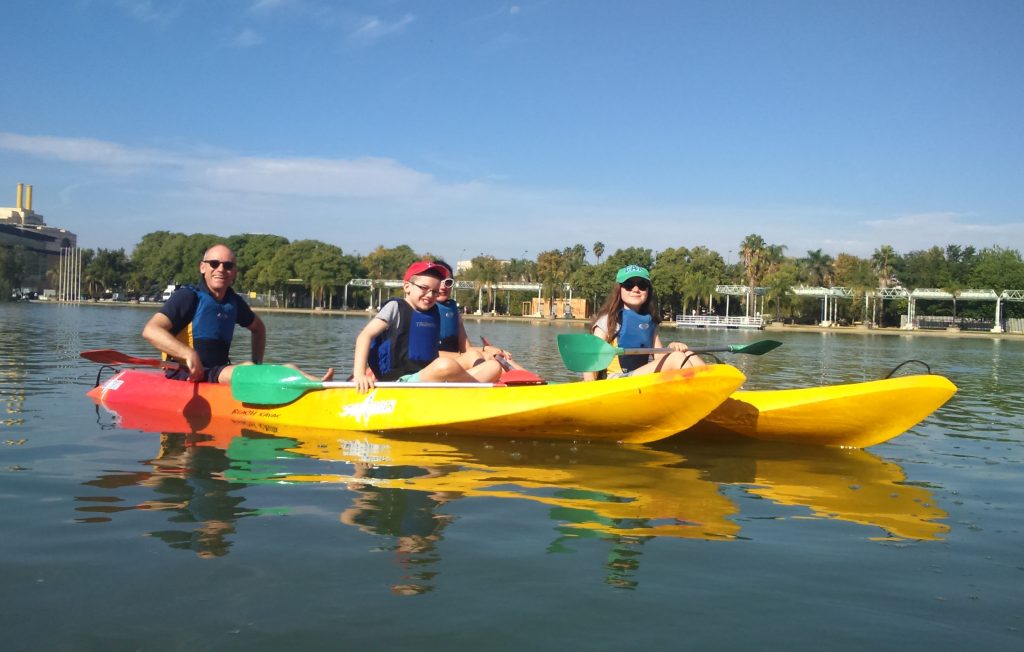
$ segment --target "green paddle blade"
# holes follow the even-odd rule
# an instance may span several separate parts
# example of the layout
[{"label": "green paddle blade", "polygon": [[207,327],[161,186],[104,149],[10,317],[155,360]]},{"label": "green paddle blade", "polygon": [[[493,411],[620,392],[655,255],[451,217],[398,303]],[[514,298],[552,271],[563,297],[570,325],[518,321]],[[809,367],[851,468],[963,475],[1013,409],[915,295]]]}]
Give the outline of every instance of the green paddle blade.
[{"label": "green paddle blade", "polygon": [[[761,340],[749,344],[741,345],[728,345],[723,352],[753,355],[762,355],[773,350],[782,345],[782,342],[771,340]],[[715,352],[711,347],[706,349],[691,349],[697,352]]]},{"label": "green paddle blade", "polygon": [[558,334],[557,343],[560,355],[567,369],[577,372],[593,372],[606,369],[621,349],[611,345],[599,337],[589,334],[578,334]]},{"label": "green paddle blade", "polygon": [[281,365],[246,365],[235,367],[232,373],[231,386],[233,399],[246,403],[269,405],[285,404],[294,401],[310,390],[322,388],[323,383],[307,379],[297,370]]}]

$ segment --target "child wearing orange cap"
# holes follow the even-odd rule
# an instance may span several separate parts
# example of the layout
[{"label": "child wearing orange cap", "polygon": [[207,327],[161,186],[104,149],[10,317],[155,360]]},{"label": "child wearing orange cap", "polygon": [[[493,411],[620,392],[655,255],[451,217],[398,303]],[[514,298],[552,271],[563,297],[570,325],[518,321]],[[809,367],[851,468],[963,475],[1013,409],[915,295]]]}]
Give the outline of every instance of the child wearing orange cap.
[{"label": "child wearing orange cap", "polygon": [[503,369],[497,361],[489,360],[466,371],[455,358],[439,357],[440,327],[440,316],[436,303],[443,282],[452,282],[446,268],[432,261],[419,261],[410,265],[403,277],[403,298],[389,300],[356,338],[352,378],[360,392],[368,392],[377,380],[407,382],[495,382]]}]

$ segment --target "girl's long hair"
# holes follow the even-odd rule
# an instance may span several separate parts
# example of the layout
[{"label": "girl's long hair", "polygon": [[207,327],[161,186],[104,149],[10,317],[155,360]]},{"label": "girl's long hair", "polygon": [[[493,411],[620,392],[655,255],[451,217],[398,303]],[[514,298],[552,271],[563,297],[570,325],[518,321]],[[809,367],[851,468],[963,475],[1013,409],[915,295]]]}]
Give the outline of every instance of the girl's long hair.
[{"label": "girl's long hair", "polygon": [[[606,341],[611,342],[617,335],[619,328],[619,317],[624,305],[621,298],[621,291],[622,285],[616,282],[613,288],[595,315],[589,326],[589,331],[592,333],[597,321],[603,315],[607,315],[607,328],[605,336]],[[648,281],[650,287],[647,298],[638,311],[639,314],[650,314],[654,325],[660,324],[661,318],[656,295],[653,285]]]}]

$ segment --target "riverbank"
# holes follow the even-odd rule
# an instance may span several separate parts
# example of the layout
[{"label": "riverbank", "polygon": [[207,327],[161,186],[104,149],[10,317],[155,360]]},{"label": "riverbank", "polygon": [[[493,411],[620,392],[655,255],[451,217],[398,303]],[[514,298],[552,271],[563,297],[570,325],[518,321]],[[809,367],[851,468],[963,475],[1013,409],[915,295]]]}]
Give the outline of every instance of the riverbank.
[{"label": "riverbank", "polygon": [[898,328],[869,328],[861,326],[843,326],[823,327],[815,325],[800,325],[773,323],[765,327],[765,332],[807,332],[840,333],[859,335],[884,335],[937,337],[946,338],[1005,339],[1024,340],[1024,334],[1018,333],[995,333],[987,331],[943,330],[909,330]]},{"label": "riverbank", "polygon": [[[815,332],[860,335],[883,335],[916,336],[950,338],[976,338],[1024,340],[1024,333],[994,333],[986,331],[908,330],[897,328],[869,328],[862,326],[829,326],[786,324],[776,322],[765,325],[764,332]],[[549,318],[532,316],[498,315],[486,314],[478,315],[470,313],[462,316],[465,321],[486,322],[524,322],[536,325],[551,324],[565,325],[574,324],[584,328],[589,320],[583,319]],[[341,316],[370,318],[373,312],[365,310],[350,310],[314,308],[284,308],[253,305],[255,311],[265,313],[294,314],[307,314],[313,316]],[[82,302],[87,305],[144,308],[155,312],[159,307],[159,303],[104,301]],[[32,301],[31,303],[58,305],[66,305],[50,301]],[[663,322],[663,328],[672,328],[671,322]],[[704,329],[677,329],[681,331]]]}]

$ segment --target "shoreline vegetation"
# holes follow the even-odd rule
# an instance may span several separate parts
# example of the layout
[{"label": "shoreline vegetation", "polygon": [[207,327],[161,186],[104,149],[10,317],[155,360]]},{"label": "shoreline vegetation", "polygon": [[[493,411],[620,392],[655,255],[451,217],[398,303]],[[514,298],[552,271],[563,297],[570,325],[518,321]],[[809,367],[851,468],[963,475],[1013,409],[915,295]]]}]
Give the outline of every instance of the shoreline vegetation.
[{"label": "shoreline vegetation", "polygon": [[[588,247],[581,244],[508,259],[482,254],[454,262],[460,290],[471,290],[462,304],[470,313],[530,314],[551,312],[587,317],[618,268],[631,264],[648,268],[662,308],[674,315],[729,315],[735,311],[791,324],[872,323],[881,329],[898,328],[905,318],[927,329],[956,325],[964,329],[1001,327],[1017,332],[1024,317],[1024,259],[1019,251],[995,245],[981,249],[953,244],[902,253],[890,245],[878,246],[869,258],[841,252],[834,257],[819,250],[787,255],[787,245],[770,243],[752,233],[724,255],[703,245],[660,250],[632,246],[611,250],[598,240]],[[197,262],[210,245],[223,242],[236,253],[239,269],[234,286],[273,300],[268,305],[314,307],[381,305],[410,263],[438,257],[403,245],[378,248],[368,254],[344,253],[340,247],[316,240],[293,240],[269,234],[212,235],[160,232],[147,233],[129,255],[124,250],[82,249],[73,267],[38,273],[39,296],[48,292],[62,300],[100,299],[156,301],[171,287],[194,280]],[[0,267],[0,291],[9,286],[19,298],[38,294],[16,271],[26,269],[28,252],[0,250],[0,259],[8,259]]]},{"label": "shoreline vegetation", "polygon": [[[773,322],[765,325],[763,332],[810,332],[867,335],[903,335],[946,338],[1003,339],[1024,341],[1024,334],[1009,332],[995,333],[988,331],[947,330],[935,329],[904,329],[896,327],[870,327],[864,324],[827,326]],[[589,319],[573,318],[482,314],[467,313],[462,315],[464,320],[480,322],[515,322],[557,325],[577,325],[582,328],[589,324]],[[364,309],[289,308],[255,306],[255,310],[260,313],[303,314],[314,316],[339,316],[371,318],[377,312]],[[84,305],[130,307],[157,310],[161,304],[156,302],[96,300],[80,302]],[[663,326],[680,332],[697,331],[735,331],[739,329],[714,328],[676,329],[671,321],[666,321]],[[53,301],[38,300],[30,303],[65,306],[69,304]],[[670,337],[672,341],[683,337]]]}]

